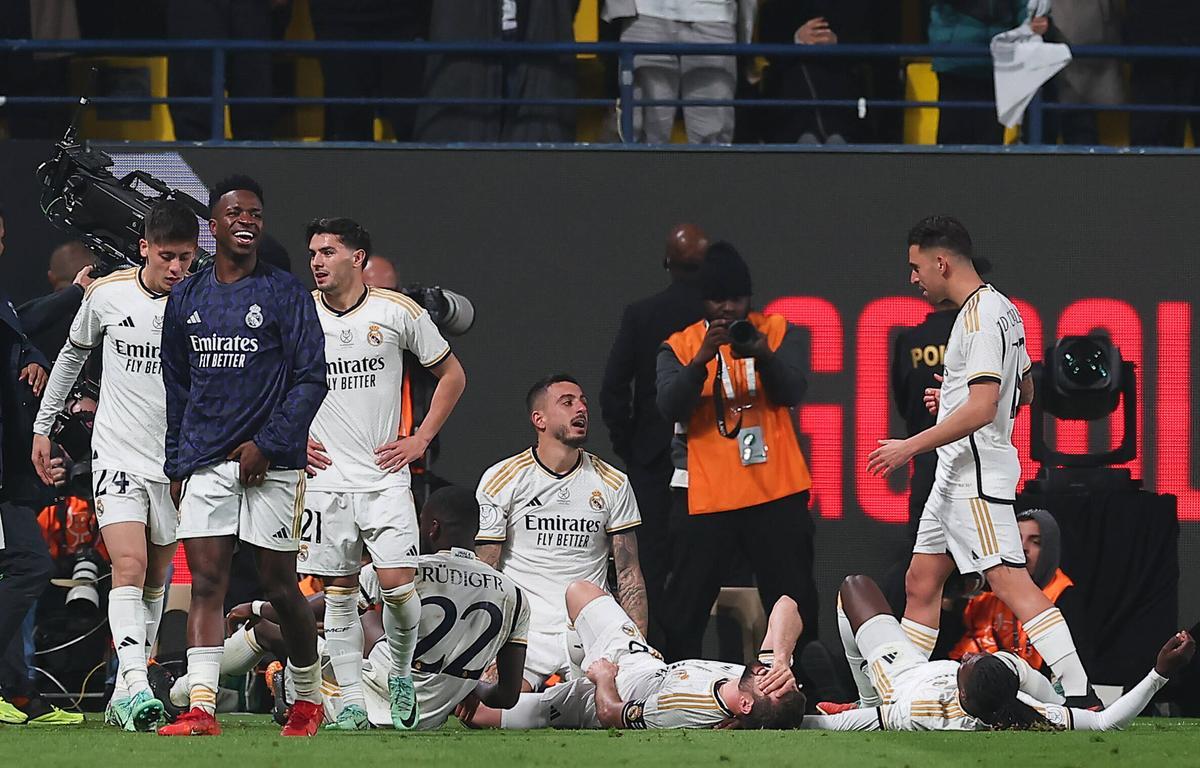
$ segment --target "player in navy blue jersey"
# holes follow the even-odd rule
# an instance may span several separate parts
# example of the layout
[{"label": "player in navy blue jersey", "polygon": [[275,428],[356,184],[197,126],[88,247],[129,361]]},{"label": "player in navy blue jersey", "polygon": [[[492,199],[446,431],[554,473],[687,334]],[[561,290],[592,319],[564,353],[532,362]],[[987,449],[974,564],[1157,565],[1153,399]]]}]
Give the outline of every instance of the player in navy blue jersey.
[{"label": "player in navy blue jersey", "polygon": [[159,731],[162,735],[207,735],[221,732],[214,713],[224,632],[223,605],[235,542],[239,539],[254,550],[262,586],[280,618],[297,696],[282,735],[313,735],[319,726],[322,713],[315,621],[297,586],[296,571],[309,427],[326,393],[324,337],[312,297],[295,277],[260,260],[257,253],[263,230],[263,194],[258,184],[246,176],[233,176],[212,189],[210,227],[217,244],[214,263],[173,290],[164,314],[162,357],[167,410],[165,471],[180,513],[177,537],[183,542],[193,580],[187,631],[191,710]]}]

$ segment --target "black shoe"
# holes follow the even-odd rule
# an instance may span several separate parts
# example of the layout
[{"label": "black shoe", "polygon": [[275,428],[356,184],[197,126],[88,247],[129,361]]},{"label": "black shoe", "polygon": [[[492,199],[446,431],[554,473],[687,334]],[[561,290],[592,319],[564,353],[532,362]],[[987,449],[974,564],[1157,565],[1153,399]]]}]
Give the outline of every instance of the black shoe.
[{"label": "black shoe", "polygon": [[281,667],[272,671],[270,678],[270,685],[274,699],[272,710],[273,719],[280,725],[286,725],[288,718],[288,705],[286,701],[286,693],[284,671]]},{"label": "black shoe", "polygon": [[163,717],[167,723],[173,723],[183,710],[172,703],[170,699],[170,693],[176,678],[162,664],[152,663],[147,666],[147,676],[149,685],[153,694],[163,705]]},{"label": "black shoe", "polygon": [[1089,683],[1086,694],[1080,696],[1066,697],[1065,704],[1066,707],[1097,712],[1104,710],[1104,705]]}]

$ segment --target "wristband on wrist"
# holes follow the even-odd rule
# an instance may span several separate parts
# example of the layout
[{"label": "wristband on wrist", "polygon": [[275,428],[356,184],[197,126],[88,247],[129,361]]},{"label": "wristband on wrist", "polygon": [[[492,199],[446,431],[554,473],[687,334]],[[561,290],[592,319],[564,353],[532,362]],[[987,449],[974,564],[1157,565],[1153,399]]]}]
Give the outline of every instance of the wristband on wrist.
[{"label": "wristband on wrist", "polygon": [[262,608],[265,604],[265,601],[261,600],[254,600],[251,604],[251,611],[254,616],[262,618]]}]

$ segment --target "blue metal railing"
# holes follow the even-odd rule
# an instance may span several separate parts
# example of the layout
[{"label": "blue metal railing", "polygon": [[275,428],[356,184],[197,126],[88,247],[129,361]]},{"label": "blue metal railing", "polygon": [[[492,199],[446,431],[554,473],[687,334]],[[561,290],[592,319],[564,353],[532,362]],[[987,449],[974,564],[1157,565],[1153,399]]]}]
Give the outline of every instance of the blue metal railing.
[{"label": "blue metal railing", "polygon": [[[958,58],[991,59],[987,46],[950,45],[864,44],[811,45],[634,43],[614,42],[576,43],[340,41],[181,40],[0,40],[0,50],[21,53],[52,53],[137,55],[210,52],[213,85],[209,96],[131,97],[93,97],[89,102],[96,105],[201,104],[210,106],[211,142],[224,143],[224,112],[227,105],[251,104],[298,105],[472,105],[611,106],[612,98],[532,99],[508,98],[316,98],[296,97],[240,98],[225,95],[226,62],[230,54],[251,52],[317,56],[327,53],[512,56],[561,56],[583,54],[616,57],[618,64],[618,100],[622,142],[634,141],[634,109],[645,106],[715,106],[768,108],[805,107],[840,107],[860,110],[923,108],[954,109],[995,109],[994,101],[921,101],[890,99],[804,99],[652,100],[635,98],[633,70],[636,55],[718,55],[784,57],[815,59],[898,59]],[[1042,143],[1042,125],[1045,111],[1102,111],[1198,114],[1200,105],[1045,103],[1039,94],[1027,109],[1028,141],[1033,144]],[[1071,47],[1075,59],[1112,59],[1133,60],[1161,59],[1200,60],[1200,47],[1099,45]],[[79,100],[69,96],[0,96],[0,104],[27,105],[72,104]]]}]

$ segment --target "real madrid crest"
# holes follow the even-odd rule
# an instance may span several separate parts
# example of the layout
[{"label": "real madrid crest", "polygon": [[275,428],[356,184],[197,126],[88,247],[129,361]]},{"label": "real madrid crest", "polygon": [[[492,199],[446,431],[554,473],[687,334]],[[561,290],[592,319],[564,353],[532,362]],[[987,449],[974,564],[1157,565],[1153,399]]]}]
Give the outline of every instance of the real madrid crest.
[{"label": "real madrid crest", "polygon": [[306,562],[309,556],[308,545],[305,543],[301,543],[298,550],[297,555],[297,560],[300,562]]},{"label": "real madrid crest", "polygon": [[591,494],[589,500],[589,504],[594,511],[603,511],[604,507],[604,500],[600,490],[594,490]]},{"label": "real madrid crest", "polygon": [[380,346],[383,342],[383,335],[379,325],[375,324],[371,324],[368,329],[367,338],[368,343],[373,346]]},{"label": "real madrid crest", "polygon": [[263,322],[263,317],[261,307],[257,304],[252,304],[249,309],[245,317],[245,322],[248,327],[253,328],[257,328],[261,326]]}]

